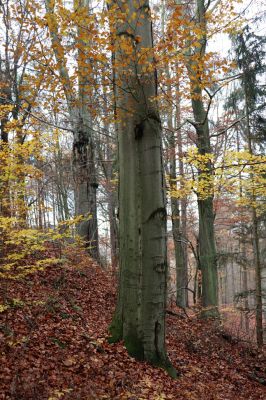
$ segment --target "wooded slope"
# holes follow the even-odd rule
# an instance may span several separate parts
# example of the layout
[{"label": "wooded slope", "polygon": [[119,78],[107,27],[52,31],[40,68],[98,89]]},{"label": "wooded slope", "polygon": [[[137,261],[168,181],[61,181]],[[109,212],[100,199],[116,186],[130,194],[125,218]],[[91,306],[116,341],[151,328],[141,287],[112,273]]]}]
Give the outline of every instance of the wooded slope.
[{"label": "wooded slope", "polygon": [[203,400],[220,399],[264,399],[266,376],[263,370],[263,355],[233,340],[211,322],[198,320],[195,315],[187,317],[177,309],[172,309],[168,316],[168,336],[167,341],[170,358],[180,375],[177,380],[171,379],[164,371],[134,360],[129,357],[122,343],[109,345],[107,329],[111,319],[115,303],[115,281],[87,257],[76,250],[72,250],[66,254],[65,263],[60,266],[52,266],[27,277],[20,281],[1,281],[1,304],[7,308],[0,313],[1,378],[0,383],[0,399],[24,400],[89,399],[129,399],[133,400],[188,399]]}]

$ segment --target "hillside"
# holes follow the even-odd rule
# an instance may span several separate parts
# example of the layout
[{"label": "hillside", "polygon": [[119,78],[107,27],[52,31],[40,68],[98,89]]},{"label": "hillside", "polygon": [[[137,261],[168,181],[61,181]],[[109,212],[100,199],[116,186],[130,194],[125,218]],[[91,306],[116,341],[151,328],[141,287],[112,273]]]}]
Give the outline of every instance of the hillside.
[{"label": "hillside", "polygon": [[107,329],[110,322],[115,303],[115,283],[109,274],[96,265],[85,255],[73,250],[67,255],[64,265],[50,267],[43,271],[39,271],[20,281],[1,281],[1,290],[0,336],[1,344],[1,360],[0,399],[24,400],[111,399],[138,400],[189,399],[220,400],[265,399],[266,389],[265,361],[262,354],[231,338],[211,321],[199,321],[194,315],[185,316],[177,309],[172,309],[168,314],[168,333],[167,344],[170,357],[180,375],[177,380],[173,380],[163,371],[129,357],[122,343],[110,345],[107,340],[108,334]]}]

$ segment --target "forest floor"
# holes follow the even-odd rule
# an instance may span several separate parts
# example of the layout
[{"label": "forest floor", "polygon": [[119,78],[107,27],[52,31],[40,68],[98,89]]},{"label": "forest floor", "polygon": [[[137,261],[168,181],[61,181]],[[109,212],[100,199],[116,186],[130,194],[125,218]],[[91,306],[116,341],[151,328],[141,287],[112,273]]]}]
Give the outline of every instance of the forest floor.
[{"label": "forest floor", "polygon": [[195,400],[266,399],[266,380],[265,361],[264,354],[236,341],[213,322],[200,320],[194,315],[185,316],[179,309],[172,308],[167,318],[167,346],[170,358],[180,375],[175,381],[162,370],[137,361],[129,357],[122,343],[108,344],[108,328],[115,305],[115,283],[108,273],[91,262],[88,257],[73,250],[66,255],[64,265],[51,266],[43,271],[38,271],[20,280],[2,280],[0,304],[5,306],[0,315],[0,399],[25,400],[68,400],[112,399],[143,400],[190,399]]}]

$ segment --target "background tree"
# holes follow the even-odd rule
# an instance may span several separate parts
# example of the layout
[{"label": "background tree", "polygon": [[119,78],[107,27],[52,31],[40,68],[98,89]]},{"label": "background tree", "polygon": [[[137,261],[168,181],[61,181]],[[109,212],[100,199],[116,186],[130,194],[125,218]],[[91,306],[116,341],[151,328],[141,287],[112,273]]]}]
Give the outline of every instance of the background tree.
[{"label": "background tree", "polygon": [[77,215],[84,215],[84,220],[78,224],[78,231],[87,244],[88,249],[91,255],[97,259],[99,255],[98,242],[97,212],[96,199],[96,192],[98,187],[95,164],[95,145],[93,137],[92,116],[90,111],[92,99],[92,89],[93,65],[90,45],[91,41],[90,32],[94,22],[91,14],[91,5],[89,0],[74,0],[75,15],[74,20],[77,54],[77,63],[78,93],[76,90],[67,67],[67,62],[65,54],[65,50],[61,39],[60,28],[57,17],[57,12],[60,14],[62,7],[55,9],[56,5],[54,1],[46,0],[46,18],[50,34],[52,45],[56,60],[61,82],[67,103],[70,120],[74,137],[73,148],[74,181],[76,186],[75,193],[76,211]]},{"label": "background tree", "polygon": [[[244,127],[243,136],[247,144],[248,150],[251,155],[257,154],[256,143],[258,148],[265,149],[265,143],[266,121],[263,115],[265,108],[265,89],[260,83],[259,76],[266,72],[266,66],[264,62],[266,37],[257,36],[246,27],[242,33],[235,37],[234,43],[238,66],[242,73],[240,78],[243,84],[242,95],[242,99],[244,103],[244,114],[245,118],[242,124]],[[257,342],[260,347],[263,343],[263,313],[262,290],[262,275],[261,270],[262,266],[259,236],[260,222],[256,206],[257,196],[254,186],[254,177],[251,171],[251,204],[252,226],[254,261],[256,272],[256,316]]]}]

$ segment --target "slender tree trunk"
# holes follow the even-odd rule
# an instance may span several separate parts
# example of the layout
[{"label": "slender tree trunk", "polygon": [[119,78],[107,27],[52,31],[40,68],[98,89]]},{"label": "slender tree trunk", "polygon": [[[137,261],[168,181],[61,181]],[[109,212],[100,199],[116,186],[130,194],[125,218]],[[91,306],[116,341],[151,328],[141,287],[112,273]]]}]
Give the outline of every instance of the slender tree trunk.
[{"label": "slender tree trunk", "polygon": [[[243,282],[244,300],[244,314],[245,330],[247,334],[249,331],[249,321],[247,313],[249,309],[248,294],[248,283],[247,268],[246,264],[244,264],[243,264],[242,268],[243,278]],[[245,263],[245,260],[244,262]]]},{"label": "slender tree trunk", "polygon": [[[263,314],[262,295],[261,270],[260,249],[258,227],[258,220],[256,208],[252,205],[251,208],[252,225],[253,247],[255,270],[256,292],[256,332],[257,344],[259,347],[263,346]],[[254,154],[252,144],[252,135],[250,126],[249,111],[249,103],[250,99],[248,98],[247,83],[246,78],[244,78],[245,107],[246,124],[247,140],[249,152],[252,156]],[[256,203],[256,196],[253,190],[252,192],[251,199],[253,204]],[[250,174],[252,185],[253,185],[254,178],[252,173]]]},{"label": "slender tree trunk", "polygon": [[110,223],[110,236],[111,254],[111,258],[112,270],[114,274],[117,272],[118,264],[118,229],[116,221],[115,205],[115,201],[114,194],[111,190],[108,195],[108,211]]},{"label": "slender tree trunk", "polygon": [[[120,122],[118,127],[119,145],[119,210],[120,232],[120,272],[119,295],[116,311],[110,329],[114,340],[124,339],[125,345],[132,356],[166,368],[173,376],[175,373],[167,357],[165,347],[165,317],[167,274],[166,225],[165,193],[163,173],[161,138],[161,125],[156,103],[152,100],[156,94],[156,78],[151,72],[144,72],[144,66],[138,63],[140,53],[145,47],[145,52],[150,51],[148,61],[152,63],[152,30],[148,0],[142,0],[137,3],[132,0],[115,2],[110,9],[110,18],[115,34],[116,90],[117,108]],[[126,17],[123,23],[117,10],[122,10]]]},{"label": "slender tree trunk", "polygon": [[[187,198],[185,197],[180,199],[181,222],[181,241],[183,258],[184,270],[184,274],[186,283],[186,287],[188,287],[188,257],[187,234]],[[177,140],[178,156],[179,164],[180,184],[182,189],[185,179],[184,166],[182,158],[183,157],[182,138],[182,134],[181,129],[178,131]],[[186,289],[185,299],[187,307],[188,305],[188,291]],[[179,120],[181,122],[180,117]]]},{"label": "slender tree trunk", "polygon": [[[170,194],[171,198],[172,220],[173,237],[175,250],[176,272],[176,303],[179,307],[186,308],[187,304],[187,268],[185,261],[184,250],[182,242],[183,238],[182,236],[181,225],[180,200],[174,195],[177,190],[177,181],[176,144],[176,140],[173,128],[172,117],[169,112],[170,117],[168,120],[168,126],[170,130],[168,137],[169,151],[168,149],[169,154],[170,184],[171,192]],[[177,132],[180,134],[180,131]]]},{"label": "slender tree trunk", "polygon": [[[180,137],[181,133],[179,128],[180,124],[180,104],[179,81],[178,70],[176,76],[176,90],[175,97],[176,113],[175,118],[176,129],[174,129],[173,118],[173,109],[172,105],[173,101],[173,90],[170,83],[167,84],[167,95],[169,104],[169,108],[167,111],[167,125],[168,129],[167,138],[167,144],[168,148],[167,150],[168,158],[167,163],[170,167],[166,169],[170,179],[170,192],[172,228],[173,238],[175,253],[176,275],[176,305],[182,308],[186,308],[187,304],[187,267],[182,240],[181,222],[180,201],[176,196],[177,188],[178,190],[177,177],[177,164],[176,160],[177,146],[177,142],[179,138],[177,140],[176,136]],[[163,40],[165,37],[165,22],[166,2],[163,0],[161,5],[162,9],[162,32]],[[169,65],[166,64],[164,70],[169,83],[171,80]]]},{"label": "slender tree trunk", "polygon": [[[246,333],[250,332],[249,331],[249,321],[247,313],[249,309],[248,287],[248,272],[247,274],[246,252],[245,233],[243,228],[242,226],[241,232],[241,236],[239,242],[239,248],[241,257],[243,261],[242,266],[242,290],[244,293],[244,316],[243,313],[242,312],[241,316],[243,315],[244,317],[244,325]],[[242,174],[240,171],[239,176],[239,194],[240,200],[243,196],[242,183]],[[237,130],[237,150],[239,153],[240,149],[240,142],[239,133]],[[241,275],[241,270],[240,273]]]},{"label": "slender tree trunk", "polygon": [[[188,303],[188,273],[187,256],[186,233],[186,199],[182,198],[176,205],[175,209],[177,210],[178,222],[179,222],[175,229],[178,235],[176,249],[176,260],[177,282],[177,289],[176,304],[183,308],[187,307]],[[181,126],[181,114],[179,84],[178,68],[177,66],[176,81],[176,105],[175,126],[177,134],[177,137],[175,141],[175,147],[178,151],[179,174],[180,178],[180,184],[181,188],[183,187],[184,171],[183,163],[182,158],[182,134],[180,126]],[[176,150],[174,162],[176,163]],[[176,165],[175,167],[175,176],[176,174]]]},{"label": "slender tree trunk", "polygon": [[[104,174],[106,182],[107,199],[108,209],[108,214],[110,229],[110,237],[111,259],[111,265],[113,274],[117,273],[118,261],[118,229],[116,217],[117,195],[112,183],[113,175],[113,166],[111,161],[113,156],[113,152],[110,145],[109,138],[106,144],[106,156],[107,160],[104,160],[104,156],[99,149],[100,158],[104,161],[102,163],[102,167]],[[105,125],[105,131],[109,132],[108,131],[108,127],[109,126]]]},{"label": "slender tree trunk", "polygon": [[[102,167],[106,181],[107,198],[108,208],[108,213],[110,229],[110,237],[111,259],[111,265],[113,274],[115,275],[117,271],[118,267],[118,229],[116,213],[117,201],[117,194],[114,186],[112,180],[114,177],[114,164],[112,160],[116,154],[112,148],[113,141],[110,141],[111,137],[107,135],[105,151],[107,162],[104,162],[104,155],[100,153],[100,158],[103,160]],[[107,98],[104,94],[104,112],[106,116],[108,114],[107,103]],[[109,132],[111,136],[111,132],[109,124],[105,122],[104,126],[105,132]],[[114,140],[117,141],[117,131],[114,136]],[[116,114],[113,115],[116,116]]]},{"label": "slender tree trunk", "polygon": [[[173,238],[175,253],[176,275],[176,305],[182,308],[186,308],[187,304],[187,266],[185,262],[184,248],[182,242],[181,220],[180,205],[180,200],[175,196],[178,189],[177,179],[176,144],[176,137],[173,122],[173,116],[172,109],[168,110],[167,125],[168,126],[167,143],[168,148],[167,150],[168,158],[167,163],[169,166],[169,171],[166,165],[166,167],[170,182],[170,192],[171,212],[172,226]],[[169,101],[171,102],[172,97],[171,86],[169,85],[167,89]],[[168,66],[166,66],[166,74],[169,80],[170,78],[170,74]],[[180,122],[180,113],[178,109],[176,117]],[[179,104],[179,98],[176,99],[178,106]],[[176,134],[180,135],[180,130],[178,130]]]},{"label": "slender tree trunk", "polygon": [[[217,264],[217,257],[215,244],[214,227],[213,195],[210,194],[207,198],[202,198],[198,195],[199,229],[199,250],[200,264],[202,272],[202,304],[203,308],[202,313],[203,317],[218,317],[218,287]],[[202,75],[198,68],[198,64],[204,56],[206,52],[207,34],[204,0],[197,0],[197,7],[195,17],[202,32],[202,37],[200,41],[200,47],[193,49],[198,58],[198,60],[191,56],[191,50],[188,51],[187,66],[190,80],[191,92],[191,98],[194,120],[193,124],[196,130],[197,136],[197,145],[200,156],[212,152],[210,143],[210,139],[208,119],[208,115],[204,108],[204,104],[199,79],[197,74]],[[204,176],[207,172],[211,177],[212,173],[212,166],[210,162],[206,165],[207,169],[203,172],[199,168],[198,173],[199,180],[204,180]]]},{"label": "slender tree trunk", "polygon": [[262,296],[261,273],[260,250],[259,244],[258,225],[258,220],[256,210],[253,206],[252,209],[252,217],[253,239],[253,244],[255,264],[256,289],[256,331],[257,343],[259,347],[263,346],[263,315]]},{"label": "slender tree trunk", "polygon": [[[111,253],[111,257],[112,269],[113,273],[116,273],[118,266],[118,229],[116,215],[117,196],[112,184],[113,170],[113,166],[111,162],[107,162],[108,190],[108,210],[110,225],[110,237]],[[111,160],[113,153],[109,142],[108,140],[107,147],[107,160]]]}]

